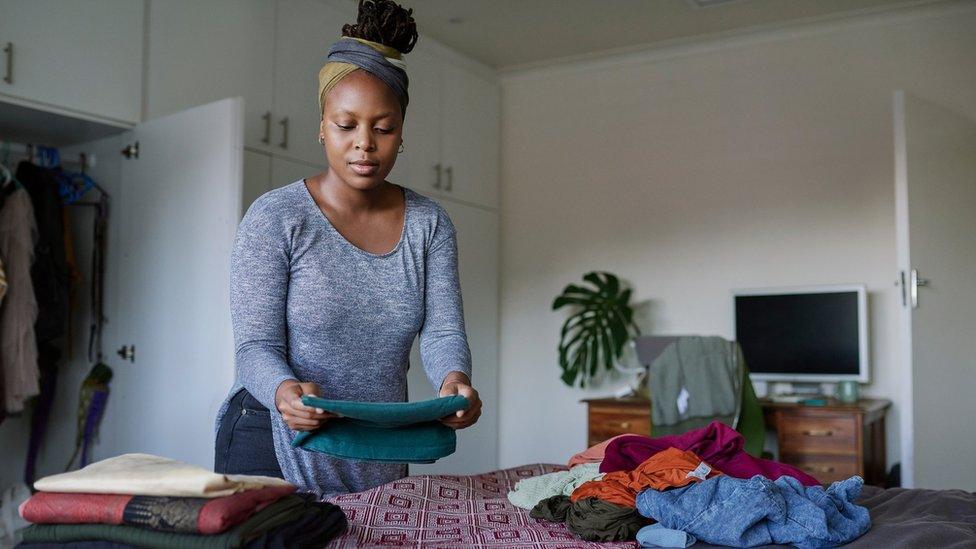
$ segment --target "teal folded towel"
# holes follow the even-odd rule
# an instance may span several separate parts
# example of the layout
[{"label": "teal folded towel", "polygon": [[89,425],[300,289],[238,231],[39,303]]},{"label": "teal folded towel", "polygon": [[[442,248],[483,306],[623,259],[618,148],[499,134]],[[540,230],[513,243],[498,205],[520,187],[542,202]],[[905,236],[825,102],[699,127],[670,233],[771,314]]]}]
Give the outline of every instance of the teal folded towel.
[{"label": "teal folded towel", "polygon": [[456,430],[440,423],[439,419],[467,408],[469,403],[465,397],[457,395],[410,403],[388,402],[366,402],[331,400],[306,395],[302,397],[302,403],[342,416],[330,419],[319,430],[299,433],[292,441],[293,446],[323,453],[343,459],[388,462],[431,463],[454,452],[456,448]]}]

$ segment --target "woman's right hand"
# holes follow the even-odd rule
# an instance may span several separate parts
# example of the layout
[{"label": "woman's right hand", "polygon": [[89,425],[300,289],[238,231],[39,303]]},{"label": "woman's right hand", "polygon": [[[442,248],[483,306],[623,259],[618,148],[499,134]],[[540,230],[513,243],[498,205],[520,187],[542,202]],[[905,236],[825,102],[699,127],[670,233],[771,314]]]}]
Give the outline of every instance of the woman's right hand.
[{"label": "woman's right hand", "polygon": [[336,415],[320,409],[304,405],[301,400],[302,395],[320,396],[321,392],[317,384],[310,382],[301,383],[295,380],[288,380],[281,383],[276,392],[275,398],[276,406],[286,424],[294,431],[310,431],[315,430],[322,426],[327,420]]}]

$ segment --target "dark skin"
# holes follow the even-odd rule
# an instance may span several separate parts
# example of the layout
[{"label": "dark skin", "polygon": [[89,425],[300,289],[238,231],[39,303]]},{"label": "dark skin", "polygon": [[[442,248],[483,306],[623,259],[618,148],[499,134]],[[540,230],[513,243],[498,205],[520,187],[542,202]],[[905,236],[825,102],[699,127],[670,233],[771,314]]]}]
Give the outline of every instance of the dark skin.
[{"label": "dark skin", "polygon": [[[340,234],[359,249],[375,254],[383,254],[392,250],[399,242],[405,219],[405,199],[403,189],[385,180],[395,162],[402,139],[403,116],[396,96],[386,84],[364,71],[357,70],[344,77],[327,95],[320,130],[329,169],[305,180],[306,187],[320,209]],[[317,429],[335,415],[300,403],[302,394],[319,396],[323,392],[314,382],[283,381],[276,391],[276,406],[290,428],[299,432]],[[481,415],[482,404],[468,377],[460,371],[453,371],[446,376],[439,391],[439,396],[462,395],[471,403],[467,409],[441,419],[442,423],[458,430],[473,425]]]}]

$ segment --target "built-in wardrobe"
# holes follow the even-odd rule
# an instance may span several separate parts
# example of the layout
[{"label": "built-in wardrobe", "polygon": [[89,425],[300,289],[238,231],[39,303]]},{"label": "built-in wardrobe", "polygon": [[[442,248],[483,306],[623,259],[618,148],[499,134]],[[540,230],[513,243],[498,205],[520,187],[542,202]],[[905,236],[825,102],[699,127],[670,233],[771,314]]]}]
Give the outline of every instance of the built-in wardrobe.
[{"label": "built-in wardrobe", "polygon": [[[322,171],[326,164],[317,136],[316,75],[343,23],[355,21],[355,3],[341,0],[91,0],[80,2],[0,0],[0,47],[7,48],[0,60],[0,91],[0,140],[57,146],[64,161],[76,163],[84,152],[86,170],[111,196],[106,262],[104,348],[114,375],[94,459],[130,452],[148,452],[209,466],[213,458],[213,419],[234,375],[228,292],[228,261],[237,224],[251,202],[261,193]],[[389,179],[438,200],[457,226],[465,317],[474,364],[474,383],[486,405],[478,425],[460,432],[457,453],[432,465],[412,467],[412,472],[476,473],[497,466],[498,266],[499,89],[493,71],[423,36],[407,58],[411,99],[405,126],[405,149]],[[71,340],[72,357],[61,365],[58,396],[38,466],[39,475],[60,472],[73,450],[78,387],[90,367],[86,353],[87,331],[78,329]],[[0,424],[0,485],[21,478],[28,419],[14,416]],[[434,396],[415,349],[409,380],[411,401]],[[91,222],[84,214],[70,215],[78,258],[87,258]],[[75,325],[88,327],[88,303],[82,298],[72,317]],[[84,277],[89,266],[83,260],[79,266]]]}]

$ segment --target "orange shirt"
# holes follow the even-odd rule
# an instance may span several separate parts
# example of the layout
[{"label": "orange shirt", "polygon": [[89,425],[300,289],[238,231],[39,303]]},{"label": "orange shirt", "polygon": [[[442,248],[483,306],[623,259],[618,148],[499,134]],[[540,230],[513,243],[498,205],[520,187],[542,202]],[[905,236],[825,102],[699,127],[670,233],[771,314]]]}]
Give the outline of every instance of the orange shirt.
[{"label": "orange shirt", "polygon": [[608,502],[635,508],[636,495],[648,488],[659,490],[682,486],[721,474],[699,458],[694,452],[675,448],[669,448],[651,456],[632,471],[619,471],[606,474],[602,480],[587,481],[574,490],[569,499],[574,502],[585,497],[595,497]]}]

